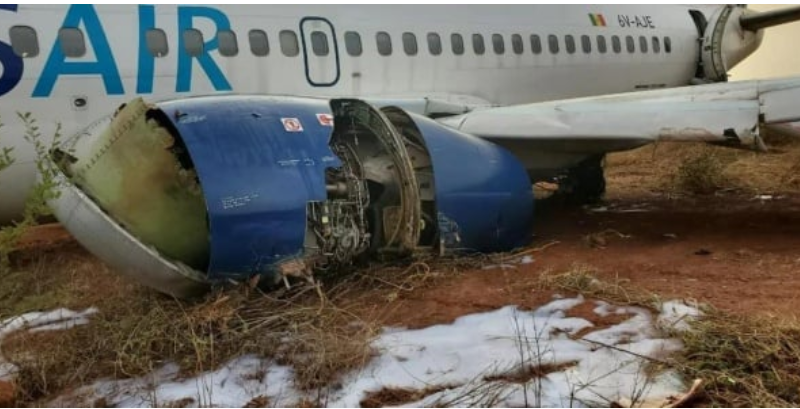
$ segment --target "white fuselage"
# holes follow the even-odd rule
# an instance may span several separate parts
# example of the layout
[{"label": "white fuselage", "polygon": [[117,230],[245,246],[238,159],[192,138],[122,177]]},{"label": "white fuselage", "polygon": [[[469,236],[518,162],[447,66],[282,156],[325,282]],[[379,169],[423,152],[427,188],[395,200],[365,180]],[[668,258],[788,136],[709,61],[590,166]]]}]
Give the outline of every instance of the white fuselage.
[{"label": "white fuselage", "polygon": [[[35,179],[34,150],[23,138],[25,130],[16,113],[29,112],[39,121],[45,139],[52,137],[55,123],[62,123],[64,134],[69,136],[138,94],[151,101],[214,93],[249,93],[301,96],[352,96],[382,98],[413,98],[436,97],[479,104],[505,105],[687,85],[696,74],[699,52],[698,31],[688,11],[695,8],[710,16],[719,6],[583,5],[545,6],[225,6],[151,5],[117,6],[72,5],[46,6],[0,7],[0,55],[4,69],[0,82],[0,112],[0,146],[13,146],[16,164],[0,173],[0,223],[20,214],[24,199]],[[20,79],[13,77],[10,28],[24,26],[35,29],[38,54],[24,58]],[[63,56],[61,43],[57,42],[61,27],[73,27],[61,37],[74,48],[74,34],[82,35],[86,52],[76,57]],[[206,46],[194,56],[190,49],[199,31]],[[453,39],[455,33],[463,39],[463,53]],[[148,29],[163,29],[164,39]],[[167,50],[164,56],[154,56],[148,45],[156,52]],[[619,39],[619,51],[615,50],[615,37]],[[263,47],[265,33],[269,51]],[[558,52],[550,45],[554,38]],[[535,48],[536,37],[542,49]]]}]

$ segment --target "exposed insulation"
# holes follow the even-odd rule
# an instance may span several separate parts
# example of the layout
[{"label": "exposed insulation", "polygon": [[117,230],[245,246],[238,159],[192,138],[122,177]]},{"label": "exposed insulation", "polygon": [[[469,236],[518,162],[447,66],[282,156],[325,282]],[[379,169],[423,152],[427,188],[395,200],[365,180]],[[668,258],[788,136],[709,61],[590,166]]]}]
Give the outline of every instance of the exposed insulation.
[{"label": "exposed insulation", "polygon": [[96,201],[98,205],[129,232],[148,245],[157,249],[162,256],[182,262],[203,272],[207,266],[209,249],[205,202],[194,169],[183,169],[170,149],[176,141],[168,130],[146,116],[150,108],[140,98],[130,102],[118,112],[108,128],[93,141],[88,155],[82,157],[70,168],[76,184]]}]

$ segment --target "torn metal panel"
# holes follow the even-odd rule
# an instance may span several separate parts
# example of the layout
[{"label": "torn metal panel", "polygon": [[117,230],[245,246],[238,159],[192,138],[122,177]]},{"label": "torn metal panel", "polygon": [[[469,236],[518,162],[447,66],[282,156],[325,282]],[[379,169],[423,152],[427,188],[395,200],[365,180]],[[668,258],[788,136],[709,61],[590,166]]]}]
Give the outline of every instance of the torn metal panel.
[{"label": "torn metal panel", "polygon": [[68,165],[68,174],[72,175],[73,182],[92,198],[96,204],[134,236],[156,248],[164,257],[175,260],[202,271],[208,265],[209,249],[205,204],[192,164],[182,164],[175,152],[179,149],[175,140],[169,131],[147,114],[151,108],[140,99],[135,99],[115,114],[106,128],[94,135],[87,153],[76,158],[76,162]]}]

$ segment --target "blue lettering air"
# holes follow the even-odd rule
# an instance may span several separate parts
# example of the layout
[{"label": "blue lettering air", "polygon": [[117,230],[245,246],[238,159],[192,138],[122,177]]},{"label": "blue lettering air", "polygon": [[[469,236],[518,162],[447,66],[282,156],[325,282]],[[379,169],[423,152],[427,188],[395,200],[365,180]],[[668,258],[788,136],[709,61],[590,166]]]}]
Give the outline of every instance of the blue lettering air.
[{"label": "blue lettering air", "polygon": [[[11,45],[4,42],[0,42],[0,61],[3,67],[2,76],[0,76],[0,96],[4,95],[14,89],[21,80],[23,75],[24,67],[23,59],[15,54]],[[8,11],[16,13],[18,5],[4,4],[0,6],[0,11]]]},{"label": "blue lettering air", "polygon": [[[202,68],[217,91],[228,91],[232,88],[217,64],[210,56],[208,52],[218,49],[218,42],[216,33],[220,30],[230,30],[230,23],[226,15],[218,10],[210,7],[178,6],[178,21],[179,43],[179,52],[177,73],[176,92],[187,92],[191,90],[192,68],[192,60],[196,58]],[[193,28],[193,21],[195,17],[210,19],[216,27],[216,31],[212,39],[204,44],[203,53],[193,58],[186,50],[183,33],[187,30]]]},{"label": "blue lettering air", "polygon": [[33,92],[32,97],[46,97],[50,95],[55,84],[59,77],[63,75],[77,75],[81,76],[98,75],[102,78],[107,95],[116,95],[125,94],[117,66],[101,23],[93,5],[85,4],[71,5],[61,27],[84,27],[85,36],[93,48],[97,61],[68,61],[62,50],[60,38],[56,39],[44,68]]},{"label": "blue lettering air", "polygon": [[148,49],[146,42],[146,31],[156,27],[155,22],[155,7],[150,5],[139,5],[139,44],[138,59],[137,82],[137,94],[144,94],[152,93],[154,77],[155,59]]},{"label": "blue lettering air", "polygon": [[[86,41],[95,54],[95,61],[76,60],[65,56],[58,38],[50,48],[49,54],[32,93],[32,97],[49,97],[62,76],[94,77],[103,82],[106,95],[124,95],[125,91],[116,61],[100,18],[94,5],[70,5],[61,27],[76,27],[82,29]],[[195,60],[216,91],[231,91],[232,87],[222,71],[209,53],[218,49],[217,31],[229,30],[231,26],[228,18],[222,11],[209,7],[178,6],[178,31],[172,38],[178,38],[177,66],[175,92],[191,92],[193,79],[192,72],[195,67]],[[158,61],[148,50],[145,37],[147,30],[157,27],[155,5],[139,5],[138,10],[138,57],[136,79],[136,94],[152,94],[154,86],[155,68]],[[7,94],[17,87],[22,79],[25,68],[24,59],[17,55],[9,43],[0,41],[0,62],[3,72],[0,76],[0,96]],[[195,19],[206,19],[212,22],[216,30],[210,40],[204,43],[203,53],[195,56],[189,55],[184,46],[183,32],[194,27]],[[18,13],[18,5],[0,4],[0,13],[7,12]],[[127,52],[128,47],[119,47],[118,52]]]}]

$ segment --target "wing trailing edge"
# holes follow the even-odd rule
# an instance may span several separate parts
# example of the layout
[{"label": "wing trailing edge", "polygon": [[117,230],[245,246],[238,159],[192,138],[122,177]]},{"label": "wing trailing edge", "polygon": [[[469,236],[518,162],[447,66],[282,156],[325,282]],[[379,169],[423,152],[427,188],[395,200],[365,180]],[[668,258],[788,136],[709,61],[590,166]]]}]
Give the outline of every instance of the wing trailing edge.
[{"label": "wing trailing edge", "polygon": [[492,140],[511,142],[515,145],[539,146],[545,151],[593,154],[631,149],[648,143],[667,140],[705,142],[733,145],[748,145],[758,141],[759,127],[800,121],[800,77],[787,79],[734,82],[574,99],[479,110],[459,116],[442,119],[441,122],[465,132]]}]

